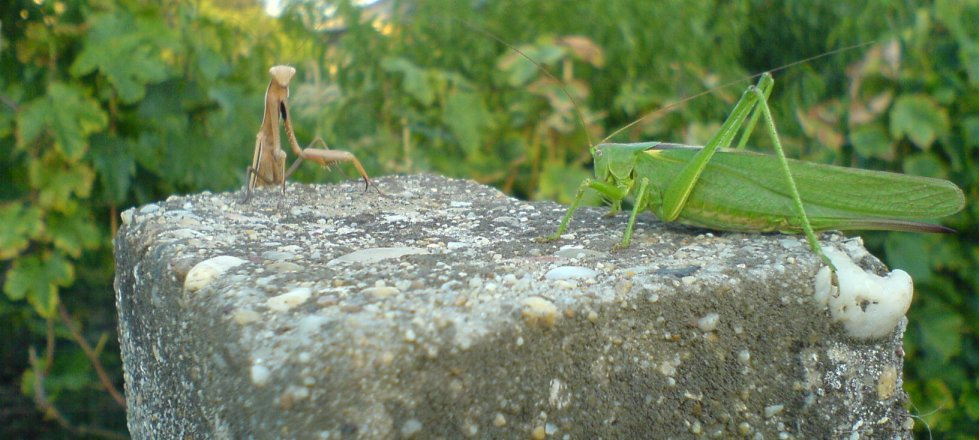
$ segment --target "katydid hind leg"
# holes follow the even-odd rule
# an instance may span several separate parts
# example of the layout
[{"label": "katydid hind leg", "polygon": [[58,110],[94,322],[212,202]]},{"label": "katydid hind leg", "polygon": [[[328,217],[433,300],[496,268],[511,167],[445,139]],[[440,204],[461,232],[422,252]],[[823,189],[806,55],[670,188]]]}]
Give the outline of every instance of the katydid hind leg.
[{"label": "katydid hind leg", "polygon": [[680,171],[673,179],[663,194],[661,212],[661,221],[670,222],[678,218],[702,173],[718,148],[729,145],[758,101],[758,95],[751,92],[756,87],[750,87],[743,94],[728,117],[714,136],[707,143]]},{"label": "katydid hind leg", "polygon": [[805,235],[812,251],[818,255],[826,265],[830,267],[835,274],[836,268],[826,255],[822,251],[815,233],[810,223],[789,166],[778,136],[777,130],[764,94],[761,90],[756,89],[753,91],[759,98],[759,107],[760,107],[766,128],[775,149],[785,176],[788,189]]},{"label": "katydid hind leg", "polygon": [[[756,126],[762,111],[759,103],[756,103],[752,111],[751,115],[743,129],[738,143],[735,148],[741,150],[745,149],[747,142]],[[759,101],[767,103],[773,89],[774,81],[771,75],[766,72],[761,77],[755,87],[762,92]]]}]

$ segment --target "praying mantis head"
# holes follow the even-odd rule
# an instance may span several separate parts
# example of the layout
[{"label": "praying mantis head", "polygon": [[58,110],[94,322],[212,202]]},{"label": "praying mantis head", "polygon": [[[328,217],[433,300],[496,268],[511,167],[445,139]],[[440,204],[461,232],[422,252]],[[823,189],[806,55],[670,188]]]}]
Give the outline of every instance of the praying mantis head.
[{"label": "praying mantis head", "polygon": [[275,82],[282,87],[287,87],[292,77],[296,74],[296,69],[290,66],[284,65],[277,65],[270,68],[269,72]]}]

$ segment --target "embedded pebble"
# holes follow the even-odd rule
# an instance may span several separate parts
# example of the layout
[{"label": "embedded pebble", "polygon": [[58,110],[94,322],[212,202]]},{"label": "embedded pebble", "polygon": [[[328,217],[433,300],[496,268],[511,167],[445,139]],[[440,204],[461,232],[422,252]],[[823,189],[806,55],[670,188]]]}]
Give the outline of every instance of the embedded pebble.
[{"label": "embedded pebble", "polygon": [[240,309],[235,311],[232,317],[235,322],[240,325],[244,325],[250,323],[258,321],[261,319],[261,315],[254,311],[249,309]]},{"label": "embedded pebble", "polygon": [[781,404],[775,404],[777,405],[772,405],[764,407],[764,412],[765,418],[770,418],[782,412],[785,406]]},{"label": "embedded pebble", "polygon": [[749,351],[745,349],[746,350],[741,350],[738,354],[738,360],[741,364],[746,365],[746,366],[751,364],[750,363],[751,356]]},{"label": "embedded pebble", "polygon": [[578,248],[566,248],[558,251],[553,255],[564,258],[574,258],[581,259],[579,258],[598,257],[603,257],[607,255],[607,253],[588,249]]},{"label": "embedded pebble", "polygon": [[122,212],[120,215],[123,225],[129,225],[132,221],[135,211],[133,207]]},{"label": "embedded pebble", "polygon": [[342,263],[363,263],[361,264],[375,263],[387,259],[399,258],[406,255],[411,255],[428,254],[427,250],[422,248],[406,247],[385,247],[381,248],[374,248],[359,250],[333,259],[326,264],[330,266]]},{"label": "embedded pebble", "polygon": [[250,374],[252,383],[258,386],[262,386],[266,384],[270,376],[270,372],[268,368],[264,366],[255,364],[251,367]]},{"label": "embedded pebble", "polygon": [[534,296],[524,299],[523,303],[522,314],[528,325],[534,326],[547,327],[553,326],[556,320],[558,313],[557,307],[550,301],[541,297]]},{"label": "embedded pebble", "polygon": [[272,251],[267,251],[262,254],[262,258],[266,260],[289,260],[295,258],[294,254],[288,252]]},{"label": "embedded pebble", "polygon": [[496,413],[496,414],[493,421],[493,425],[497,427],[502,427],[506,425],[506,420],[505,416],[501,413]]},{"label": "embedded pebble", "polygon": [[185,228],[181,228],[169,232],[170,236],[176,239],[186,239],[200,237],[204,235],[197,231],[191,229]]},{"label": "embedded pebble", "polygon": [[779,240],[779,244],[785,249],[791,250],[793,249],[800,248],[803,244],[797,239],[783,238]]},{"label": "embedded pebble", "polygon": [[717,327],[719,320],[719,314],[715,313],[709,313],[699,319],[697,324],[699,329],[705,332],[709,332],[714,331]]},{"label": "embedded pebble", "polygon": [[551,280],[560,280],[582,278],[593,278],[598,275],[598,272],[589,268],[578,266],[560,266],[550,270],[545,274],[545,278]]},{"label": "embedded pebble", "polygon": [[224,255],[205,260],[195,265],[187,274],[184,283],[184,289],[190,292],[195,292],[200,290],[209,284],[228,270],[245,263],[248,261],[232,256]]},{"label": "embedded pebble", "polygon": [[324,316],[310,315],[301,319],[298,323],[296,328],[299,333],[306,336],[319,332],[320,328],[330,320]]},{"label": "embedded pebble", "polygon": [[395,295],[400,292],[397,288],[388,286],[376,286],[374,287],[366,288],[361,291],[362,294],[371,296],[378,299],[387,298]]},{"label": "embedded pebble", "polygon": [[591,310],[589,310],[586,316],[587,320],[592,323],[596,323],[598,319],[598,315],[595,311]]},{"label": "embedded pebble", "polygon": [[302,271],[304,267],[298,264],[286,261],[277,261],[279,262],[272,263],[265,267],[277,273],[296,272]]},{"label": "embedded pebble", "polygon": [[290,309],[305,302],[310,297],[312,292],[310,288],[306,287],[299,287],[288,292],[268,299],[266,302],[267,307],[273,311],[282,312]]},{"label": "embedded pebble", "polygon": [[546,437],[546,430],[544,426],[538,426],[533,429],[533,430],[531,434],[531,438],[534,440],[544,440]]},{"label": "embedded pebble", "polygon": [[888,365],[882,371],[877,384],[877,389],[878,397],[882,400],[890,399],[894,394],[897,388],[897,378],[898,374],[896,368],[892,365]]},{"label": "embedded pebble", "polygon": [[406,438],[411,438],[421,432],[423,425],[419,420],[415,419],[408,419],[402,426],[400,431],[402,436]]}]

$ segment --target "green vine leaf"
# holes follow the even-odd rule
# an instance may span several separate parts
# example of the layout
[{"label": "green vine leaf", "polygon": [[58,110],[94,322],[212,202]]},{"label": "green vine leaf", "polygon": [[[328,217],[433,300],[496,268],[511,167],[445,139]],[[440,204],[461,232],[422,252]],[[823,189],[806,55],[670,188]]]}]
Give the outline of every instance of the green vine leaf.
[{"label": "green vine leaf", "polygon": [[44,131],[49,131],[53,137],[56,149],[71,161],[77,161],[85,154],[88,136],[105,128],[109,120],[96,100],[86,96],[76,87],[68,84],[55,82],[49,85],[46,95],[30,101],[17,116],[18,138],[17,147],[23,149],[35,141]]},{"label": "green vine leaf", "polygon": [[20,203],[6,203],[0,206],[0,224],[4,225],[0,230],[0,260],[10,259],[19,255],[28,245],[31,239],[35,238],[45,229],[41,219],[41,211],[36,207],[24,205]]},{"label": "green vine leaf", "polygon": [[73,197],[86,198],[90,195],[91,188],[94,178],[94,173],[88,165],[81,163],[66,163],[54,151],[50,151],[39,160],[31,161],[28,165],[28,173],[31,186],[39,190],[38,204],[39,206],[65,212],[71,209],[71,201]]},{"label": "green vine leaf", "polygon": [[125,12],[117,11],[94,15],[89,22],[90,31],[85,37],[82,51],[70,68],[71,74],[79,78],[94,71],[102,73],[117,92],[120,100],[124,103],[133,103],[143,98],[146,85],[162,81],[167,78],[167,65],[163,54],[172,53],[176,38],[173,31],[166,26],[166,22],[157,17],[145,16],[135,17]]},{"label": "green vine leaf", "polygon": [[58,287],[68,286],[73,282],[74,276],[73,266],[58,252],[44,257],[33,255],[27,256],[14,261],[7,273],[4,285],[4,292],[10,299],[16,301],[26,299],[42,317],[48,318],[53,316],[58,303]]},{"label": "green vine leaf", "polygon": [[471,156],[477,152],[482,142],[483,134],[489,123],[490,115],[479,95],[474,93],[458,92],[450,95],[447,100],[444,115],[445,120],[467,155]]},{"label": "green vine leaf", "polygon": [[403,74],[402,86],[407,93],[416,99],[423,105],[427,106],[432,104],[435,100],[436,96],[436,87],[433,86],[433,81],[425,70],[417,66],[407,59],[401,58],[386,58],[381,61],[381,66],[386,72],[399,73]]},{"label": "green vine leaf", "polygon": [[99,231],[93,221],[77,212],[61,213],[53,212],[46,220],[47,232],[56,248],[75,258],[80,257],[82,250],[96,247],[100,241]]},{"label": "green vine leaf", "polygon": [[890,131],[893,138],[900,138],[905,135],[918,147],[924,150],[929,149],[938,137],[947,134],[950,125],[947,111],[939,105],[932,97],[923,94],[901,95],[896,101],[890,113]]}]

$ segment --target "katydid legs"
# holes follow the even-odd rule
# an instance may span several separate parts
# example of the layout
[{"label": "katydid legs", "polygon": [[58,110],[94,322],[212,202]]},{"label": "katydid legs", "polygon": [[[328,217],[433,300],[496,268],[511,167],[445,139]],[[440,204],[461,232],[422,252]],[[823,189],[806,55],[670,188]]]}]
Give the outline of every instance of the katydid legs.
[{"label": "katydid legs", "polygon": [[[964,196],[958,187],[944,180],[802,162],[786,159],[767,101],[773,86],[771,75],[763,74],[757,85],[748,88],[719,130],[703,148],[654,142],[631,144],[603,144],[591,148],[596,178],[584,180],[557,231],[543,240],[556,240],[564,233],[586,190],[593,189],[612,202],[612,213],[618,212],[624,198],[633,195],[634,202],[629,221],[617,248],[628,247],[638,213],[648,208],[662,220],[727,231],[804,233],[811,249],[829,266],[834,267],[819,246],[815,231],[834,229],[870,229],[930,232],[952,232],[947,228],[915,220],[948,216],[959,211],[964,206]],[[742,150],[758,119],[762,119],[776,153],[773,157]],[[742,136],[737,150],[727,149],[740,130]]]}]

